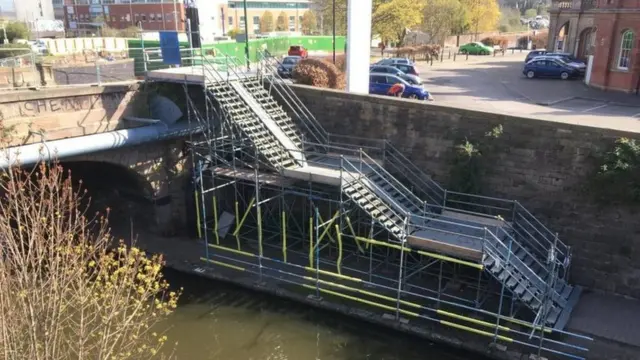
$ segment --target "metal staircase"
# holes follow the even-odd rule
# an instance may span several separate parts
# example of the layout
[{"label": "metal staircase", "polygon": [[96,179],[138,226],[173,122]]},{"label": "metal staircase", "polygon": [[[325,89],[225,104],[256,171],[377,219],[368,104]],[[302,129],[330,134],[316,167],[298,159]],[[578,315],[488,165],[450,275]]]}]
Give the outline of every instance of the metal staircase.
[{"label": "metal staircase", "polygon": [[212,97],[227,118],[234,125],[251,140],[258,152],[274,170],[298,167],[299,165],[294,157],[277,138],[250,106],[238,93],[237,89],[228,78],[231,71],[235,78],[242,78],[229,66],[224,67],[227,73],[226,77],[219,72],[214,64],[203,57],[203,65],[207,95]]},{"label": "metal staircase", "polygon": [[[484,266],[485,272],[499,282],[536,315],[535,324],[554,327],[563,327],[580,292],[565,281],[570,263],[570,249],[516,201],[503,201],[513,206],[508,219],[497,218],[490,212],[473,215],[457,206],[450,199],[449,192],[433,181],[390,144],[384,142],[384,166],[359,149],[361,160],[356,164],[343,156],[341,160],[341,192],[391,234],[394,241],[406,242],[408,238],[448,242],[453,237],[475,240],[475,250],[483,254],[479,260]],[[331,147],[330,135],[326,132],[287,84],[277,77],[277,60],[263,55],[261,75],[255,78],[236,72],[232,78],[221,76],[212,64],[205,62],[206,84],[208,91],[228,117],[255,145],[257,150],[275,170],[300,168],[306,161],[305,151]],[[275,97],[288,105],[289,113],[276,101]],[[482,197],[461,193],[479,202]],[[401,175],[405,181],[401,181],[388,170]],[[269,79],[268,91],[263,81]],[[295,156],[297,150],[302,156]]]}]

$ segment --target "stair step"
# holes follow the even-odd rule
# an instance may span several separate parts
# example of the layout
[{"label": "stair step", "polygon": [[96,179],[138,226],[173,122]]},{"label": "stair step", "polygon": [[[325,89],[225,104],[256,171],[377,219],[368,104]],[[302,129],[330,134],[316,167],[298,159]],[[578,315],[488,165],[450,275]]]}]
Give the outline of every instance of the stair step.
[{"label": "stair step", "polygon": [[558,307],[553,306],[549,311],[546,321],[547,324],[551,325],[555,324],[561,312],[561,309]]}]

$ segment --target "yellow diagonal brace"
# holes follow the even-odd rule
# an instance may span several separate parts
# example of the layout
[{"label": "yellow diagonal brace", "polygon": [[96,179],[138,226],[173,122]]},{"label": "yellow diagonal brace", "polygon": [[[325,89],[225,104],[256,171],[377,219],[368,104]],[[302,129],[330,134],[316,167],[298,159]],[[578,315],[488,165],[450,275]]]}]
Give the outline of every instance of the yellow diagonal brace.
[{"label": "yellow diagonal brace", "polygon": [[354,239],[360,253],[364,253],[364,250],[360,244],[360,241],[358,240],[355,232],[349,217],[347,215],[346,219],[348,227]]},{"label": "yellow diagonal brace", "polygon": [[216,240],[216,244],[220,245],[219,244],[220,242],[219,240],[218,227],[219,223],[218,225],[217,203],[217,197],[215,196],[213,196],[213,203],[214,223],[214,233]]},{"label": "yellow diagonal brace", "polygon": [[336,223],[335,227],[337,235],[338,247],[338,257],[336,263],[337,268],[337,272],[341,275],[341,271],[342,251],[342,242],[341,233],[339,227]]},{"label": "yellow diagonal brace", "polygon": [[[336,211],[333,217],[330,219],[328,224],[326,224],[326,227],[323,232],[319,237],[318,242],[317,240],[316,246],[320,246],[319,245],[321,241],[331,228],[331,226],[335,220],[336,220],[339,215],[339,211]],[[332,237],[329,233],[330,238],[332,238]]]},{"label": "yellow diagonal brace", "polygon": [[243,224],[250,212],[253,205],[255,201],[255,198],[252,198],[242,218],[238,224],[237,222],[237,226],[235,230],[234,231],[233,235],[236,236],[238,235],[241,228]]}]

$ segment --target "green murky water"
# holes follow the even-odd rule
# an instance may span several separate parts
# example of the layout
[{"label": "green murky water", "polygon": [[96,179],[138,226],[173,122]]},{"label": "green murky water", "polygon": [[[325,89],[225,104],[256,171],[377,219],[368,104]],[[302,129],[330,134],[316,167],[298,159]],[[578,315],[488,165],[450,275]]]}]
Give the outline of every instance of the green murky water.
[{"label": "green murky water", "polygon": [[182,286],[185,290],[181,305],[171,319],[171,328],[168,334],[170,340],[179,342],[174,352],[180,360],[325,360],[407,360],[411,359],[446,360],[481,359],[476,355],[462,353],[433,344],[426,340],[405,335],[329,312],[310,308],[304,305],[242,289],[234,286],[174,272],[168,270],[167,277],[173,286]]}]

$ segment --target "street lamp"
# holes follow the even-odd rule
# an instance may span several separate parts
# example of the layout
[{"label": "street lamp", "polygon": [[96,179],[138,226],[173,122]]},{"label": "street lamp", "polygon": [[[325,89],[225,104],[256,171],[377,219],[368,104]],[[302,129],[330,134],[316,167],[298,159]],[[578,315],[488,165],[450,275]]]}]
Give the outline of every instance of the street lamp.
[{"label": "street lamp", "polygon": [[332,19],[333,17],[333,32],[332,36],[333,50],[333,62],[335,66],[336,60],[336,18],[335,20],[336,12],[336,2],[337,1],[333,0],[333,6],[332,10],[333,14]]}]

